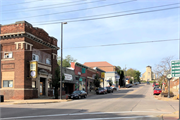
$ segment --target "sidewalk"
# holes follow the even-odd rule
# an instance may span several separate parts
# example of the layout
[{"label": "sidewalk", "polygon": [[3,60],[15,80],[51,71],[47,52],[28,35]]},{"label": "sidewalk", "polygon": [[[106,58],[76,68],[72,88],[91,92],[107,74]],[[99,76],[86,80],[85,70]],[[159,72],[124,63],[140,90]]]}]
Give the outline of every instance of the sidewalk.
[{"label": "sidewalk", "polygon": [[40,104],[51,103],[55,103],[64,102],[73,101],[71,99],[67,99],[66,101],[66,97],[64,94],[62,97],[62,100],[58,99],[54,99],[54,97],[42,98],[27,99],[25,100],[4,100],[4,102],[0,102],[0,105],[5,105],[20,104]]},{"label": "sidewalk", "polygon": [[159,117],[162,118],[162,120],[178,120],[179,116],[179,111],[177,111],[171,114],[163,114]]}]

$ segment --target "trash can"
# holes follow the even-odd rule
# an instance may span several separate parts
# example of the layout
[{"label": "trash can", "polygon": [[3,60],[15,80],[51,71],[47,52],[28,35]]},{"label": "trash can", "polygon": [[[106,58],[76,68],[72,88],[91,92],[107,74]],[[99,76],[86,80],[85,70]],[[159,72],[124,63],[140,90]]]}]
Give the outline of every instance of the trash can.
[{"label": "trash can", "polygon": [[3,102],[4,102],[4,95],[0,95],[0,101]]}]

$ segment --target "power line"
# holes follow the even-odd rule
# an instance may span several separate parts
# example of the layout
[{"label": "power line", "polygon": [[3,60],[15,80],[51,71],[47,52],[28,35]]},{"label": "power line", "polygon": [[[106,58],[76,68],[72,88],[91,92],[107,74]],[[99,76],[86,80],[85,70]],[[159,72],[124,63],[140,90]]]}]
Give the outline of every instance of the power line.
[{"label": "power line", "polygon": [[[94,15],[90,16],[78,17],[71,18],[67,19],[53,20],[50,21],[53,22],[57,22],[62,20],[66,20],[64,21],[69,20],[70,20],[82,18],[94,17],[99,16],[111,15],[114,14],[127,12],[136,11],[148,9],[156,8],[168,6],[180,4],[180,3],[176,3],[172,4],[169,4],[158,6],[143,8],[130,10],[118,12],[114,12],[105,14]],[[39,22],[32,22],[35,23],[39,23],[46,22],[50,22],[48,21],[41,21]]]},{"label": "power line", "polygon": [[[73,49],[84,48],[99,47],[104,47],[113,46],[126,45],[141,44],[146,43],[150,43],[165,42],[176,41],[180,40],[180,39],[165,39],[167,40],[163,39],[165,40],[158,40],[150,41],[136,42],[123,43],[113,44],[109,44],[99,45],[85,46],[72,47],[62,48],[65,49]],[[32,50],[19,50],[12,51],[10,52],[15,52],[30,51],[34,51],[43,50],[41,51],[46,50],[54,50],[52,49],[36,49]],[[7,51],[1,51],[1,53],[5,52],[9,52]]]},{"label": "power line", "polygon": [[[43,16],[52,15],[64,13],[67,13],[72,12],[85,10],[98,8],[110,6],[121,4],[124,4],[125,3],[137,1],[138,0],[129,0],[131,1],[120,2],[111,4],[105,5],[94,7],[86,8],[74,10],[68,11],[58,12],[54,13],[46,14],[41,15],[31,16],[20,18],[15,18],[18,19],[30,18]],[[15,20],[13,19],[5,19],[6,21],[9,20]]]},{"label": "power line", "polygon": [[[77,0],[79,1],[69,2],[57,4],[47,5],[43,6],[39,6],[27,8],[24,8],[23,11],[21,7],[21,9],[15,9],[7,10],[3,10],[3,13],[7,13],[5,14],[10,13],[11,13],[19,11],[19,12],[32,11],[38,10],[49,9],[61,7],[71,6],[75,5],[79,5],[88,3],[92,3],[91,2],[81,3],[77,4],[67,5],[62,6],[60,5],[72,3],[82,2],[82,0]],[[46,6],[49,8],[39,8],[41,7],[46,7]],[[37,8],[39,9],[36,9],[30,10],[33,8]],[[49,7],[51,6],[58,6],[56,7]],[[83,2],[86,1],[88,0],[83,0]],[[106,1],[104,0],[98,0],[101,1]],[[93,4],[94,1],[92,1]]]},{"label": "power line", "polygon": [[11,6],[15,5],[24,4],[36,2],[40,2],[44,0],[36,0],[34,1],[25,2],[12,4],[3,5],[2,3],[2,6]]},{"label": "power line", "polygon": [[168,39],[164,40],[158,40],[150,41],[136,42],[126,43],[112,44],[96,45],[90,46],[85,46],[73,47],[65,48],[63,49],[68,49],[81,48],[86,48],[97,47],[101,47],[114,46],[125,45],[136,44],[149,43],[158,42],[162,42],[175,41],[180,40],[180,39]]},{"label": "power line", "polygon": [[[64,22],[75,22],[86,21],[97,20],[110,18],[119,17],[133,15],[146,13],[153,12],[161,11],[175,9],[180,8],[178,7],[173,7],[171,8],[161,9],[148,11],[138,12],[135,13],[123,14],[111,16],[102,17],[96,18],[85,19],[75,20],[68,20]],[[46,23],[38,24],[33,24],[36,25],[45,25],[54,24],[58,24],[62,22],[63,22],[65,21],[61,21],[59,22]]]}]

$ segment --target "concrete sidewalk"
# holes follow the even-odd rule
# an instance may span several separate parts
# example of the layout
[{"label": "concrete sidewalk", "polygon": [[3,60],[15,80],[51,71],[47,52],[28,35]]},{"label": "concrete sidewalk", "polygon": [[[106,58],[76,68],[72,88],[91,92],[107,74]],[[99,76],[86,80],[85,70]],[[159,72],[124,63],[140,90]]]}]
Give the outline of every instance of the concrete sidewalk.
[{"label": "concrete sidewalk", "polygon": [[30,99],[26,100],[5,100],[4,102],[0,103],[0,105],[16,104],[39,104],[52,103],[67,102],[72,100],[70,99],[66,99],[68,100],[64,99],[60,100],[61,99]]},{"label": "concrete sidewalk", "polygon": [[162,118],[162,120],[178,120],[179,118],[179,111],[177,111],[171,114],[163,114],[159,117]]}]

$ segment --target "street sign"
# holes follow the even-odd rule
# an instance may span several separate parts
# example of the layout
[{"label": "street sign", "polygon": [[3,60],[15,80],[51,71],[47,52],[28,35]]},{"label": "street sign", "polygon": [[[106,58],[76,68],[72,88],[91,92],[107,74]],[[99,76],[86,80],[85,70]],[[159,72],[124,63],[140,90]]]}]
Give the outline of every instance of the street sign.
[{"label": "street sign", "polygon": [[176,61],[171,61],[171,76],[174,77],[180,77],[180,60],[174,60]]}]

